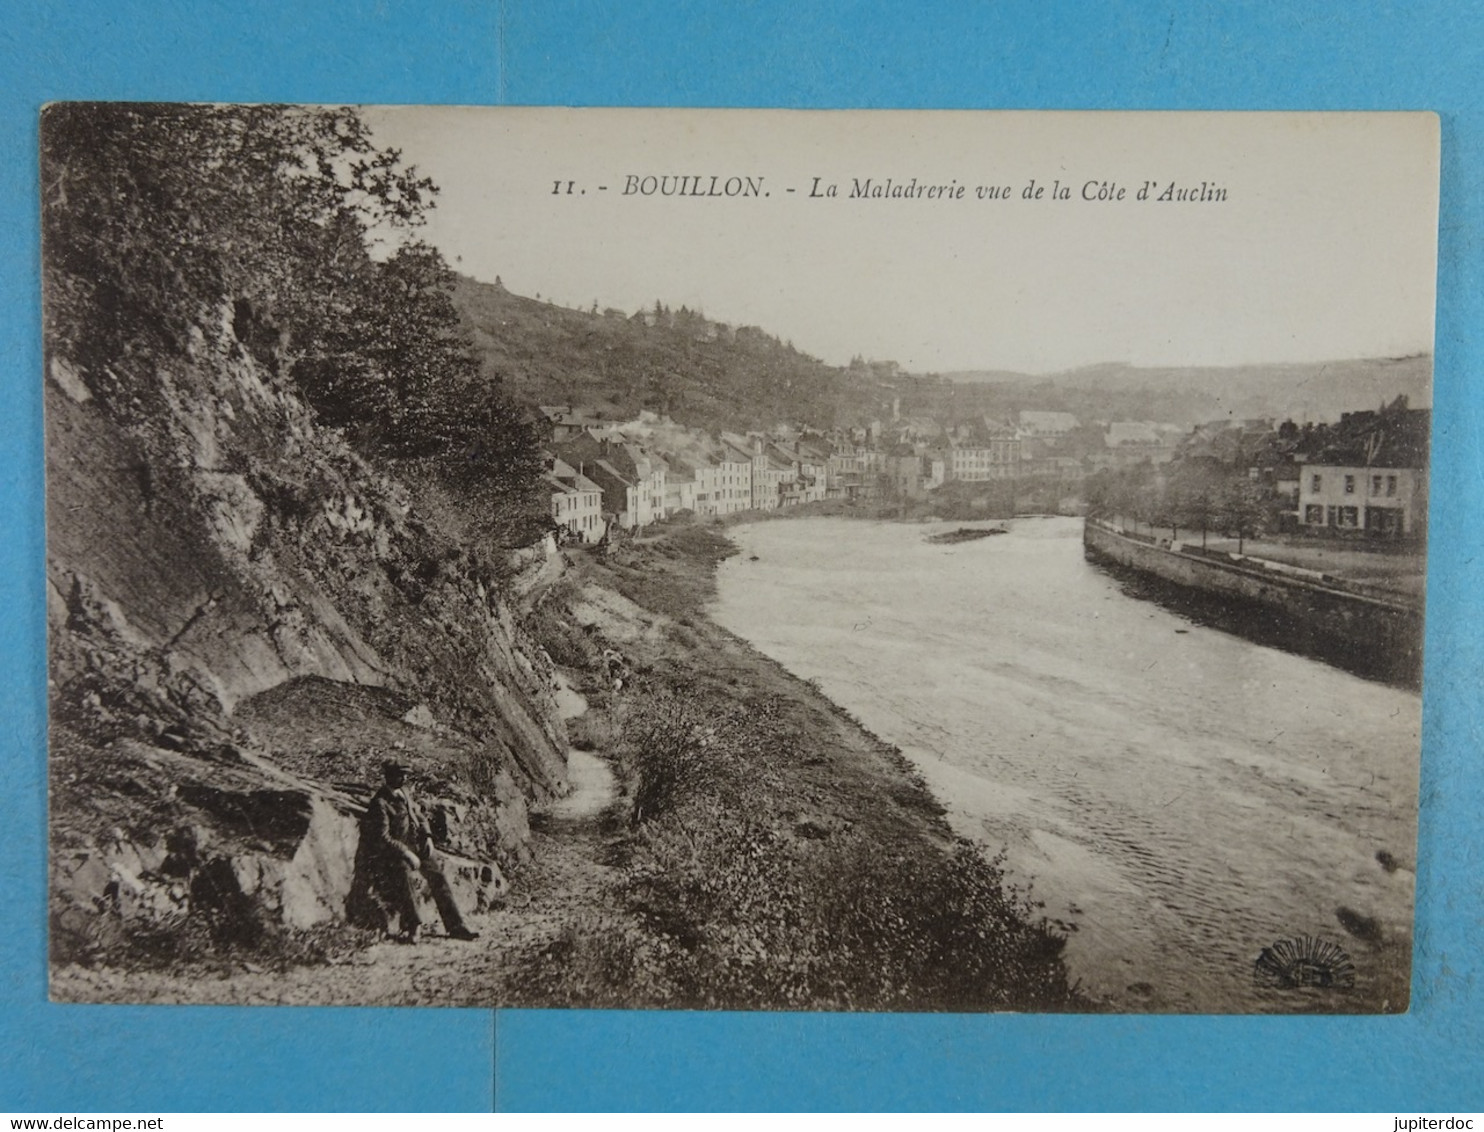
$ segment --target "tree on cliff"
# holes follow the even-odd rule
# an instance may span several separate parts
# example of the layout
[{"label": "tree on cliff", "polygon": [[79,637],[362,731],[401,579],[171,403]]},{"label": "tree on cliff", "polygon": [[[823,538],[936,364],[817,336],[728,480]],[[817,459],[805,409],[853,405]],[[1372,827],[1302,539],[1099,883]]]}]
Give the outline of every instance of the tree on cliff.
[{"label": "tree on cliff", "polygon": [[188,105],[63,103],[46,107],[41,122],[43,228],[49,341],[83,363],[114,361],[131,352],[183,345],[192,329],[230,300],[248,304],[259,322],[278,329],[282,354],[305,348],[315,328],[345,309],[365,260],[365,235],[373,225],[416,225],[435,192],[431,182],[402,167],[396,151],[377,150],[364,123],[352,109]]},{"label": "tree on cliff", "polygon": [[427,456],[435,451],[438,438],[429,426],[440,418],[439,405],[455,389],[465,393],[479,366],[468,343],[458,332],[457,316],[449,296],[453,275],[435,249],[416,241],[400,248],[381,264],[373,264],[368,255],[353,276],[351,301],[339,319],[315,327],[315,340],[294,362],[293,375],[325,423],[347,430],[360,447],[397,456]]},{"label": "tree on cliff", "polygon": [[[435,248],[405,238],[432,206],[437,187],[402,162],[398,151],[377,146],[364,120],[351,108],[137,104],[56,104],[45,109],[41,125],[45,314],[48,349],[78,362],[104,406],[114,413],[148,413],[154,392],[146,382],[130,381],[131,361],[184,352],[192,337],[230,319],[233,335],[271,375],[297,386],[324,424],[341,429],[366,455],[415,461],[461,488],[477,488],[482,506],[515,509],[528,529],[540,467],[532,431],[495,381],[482,376],[452,302],[453,275]],[[399,250],[379,262],[371,255],[372,234],[402,240]]]}]

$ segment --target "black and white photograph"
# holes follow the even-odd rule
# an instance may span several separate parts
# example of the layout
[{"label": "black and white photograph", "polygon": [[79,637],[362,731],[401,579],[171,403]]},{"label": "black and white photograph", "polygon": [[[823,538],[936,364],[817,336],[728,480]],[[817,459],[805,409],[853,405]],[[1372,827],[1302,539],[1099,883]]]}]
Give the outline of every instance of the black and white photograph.
[{"label": "black and white photograph", "polygon": [[1413,948],[1439,161],[1435,114],[684,110],[60,102],[40,118],[47,541],[50,997],[57,1002],[919,1012],[1382,1014],[1408,1010]]}]

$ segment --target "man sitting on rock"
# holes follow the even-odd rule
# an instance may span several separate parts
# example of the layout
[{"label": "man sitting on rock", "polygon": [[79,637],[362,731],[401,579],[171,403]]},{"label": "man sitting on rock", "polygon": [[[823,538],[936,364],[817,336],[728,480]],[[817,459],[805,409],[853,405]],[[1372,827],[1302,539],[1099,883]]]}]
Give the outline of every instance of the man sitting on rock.
[{"label": "man sitting on rock", "polygon": [[368,874],[366,878],[371,893],[398,919],[398,942],[415,943],[421,922],[416,903],[415,874],[420,872],[427,881],[449,938],[461,940],[475,940],[479,936],[464,923],[449,883],[434,852],[431,833],[406,784],[408,767],[390,760],[383,764],[384,784],[373,797],[362,824],[360,858]]}]

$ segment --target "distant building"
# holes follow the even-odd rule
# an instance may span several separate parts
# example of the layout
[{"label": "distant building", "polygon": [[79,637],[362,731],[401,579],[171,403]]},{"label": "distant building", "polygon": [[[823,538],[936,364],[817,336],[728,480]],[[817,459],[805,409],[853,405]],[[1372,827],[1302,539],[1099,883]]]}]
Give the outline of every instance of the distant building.
[{"label": "distant building", "polygon": [[808,482],[807,502],[823,501],[828,496],[830,447],[826,444],[815,440],[801,440],[793,446],[799,462],[801,477]]},{"label": "distant building", "polygon": [[695,466],[694,508],[697,515],[708,516],[719,516],[717,495],[720,489],[718,464],[714,458],[708,458],[698,462]]},{"label": "distant building", "polygon": [[[762,455],[761,474],[765,489],[765,497],[771,499],[770,506],[775,507],[795,505],[804,501],[804,486],[801,481],[797,462],[791,459],[787,453],[763,440],[756,440]],[[758,473],[755,469],[755,482]]]},{"label": "distant building", "polygon": [[1154,424],[1150,422],[1119,421],[1110,423],[1105,436],[1107,447],[1114,448],[1127,445],[1133,445],[1147,447],[1159,444],[1161,438]]},{"label": "distant building", "polygon": [[859,499],[869,494],[865,473],[865,461],[860,451],[853,445],[840,445],[828,457],[826,463],[826,495],[832,499]]},{"label": "distant building", "polygon": [[1082,461],[1076,457],[1066,456],[1053,456],[1045,459],[1041,474],[1069,484],[1079,481],[1083,478],[1085,471]]},{"label": "distant building", "polygon": [[606,531],[606,525],[603,516],[603,492],[598,484],[560,459],[555,459],[550,470],[545,475],[551,491],[553,521],[566,532],[567,538],[587,544],[598,542]]},{"label": "distant building", "polygon": [[1343,415],[1333,443],[1300,466],[1298,506],[1299,529],[1310,533],[1359,534],[1381,538],[1421,537],[1426,528],[1428,444],[1431,412],[1405,408]]},{"label": "distant building", "polygon": [[[1086,451],[1087,465],[1094,470],[1106,468],[1122,468],[1145,462],[1160,464],[1171,462],[1180,450],[1181,433],[1172,426],[1146,421],[1120,421],[1109,424],[1103,435],[1103,448]],[[1187,457],[1198,451],[1189,449],[1185,453]],[[1198,450],[1202,454],[1209,454],[1204,446]]]},{"label": "distant building", "polygon": [[1022,471],[1022,441],[1012,434],[1002,434],[986,438],[957,441],[946,448],[933,449],[928,459],[942,461],[944,478],[948,481],[979,482],[1017,477]]},{"label": "distant building", "polygon": [[738,452],[747,454],[750,464],[751,507],[760,510],[770,510],[779,507],[782,501],[780,486],[784,481],[794,477],[795,471],[791,465],[768,453],[769,445],[762,436],[722,433],[723,442]]},{"label": "distant building", "polygon": [[806,444],[771,443],[764,446],[770,462],[780,473],[780,501],[784,506],[821,501],[827,496],[827,458],[817,454],[813,448]]},{"label": "distant building", "polygon": [[569,406],[547,406],[538,406],[538,413],[547,426],[551,443],[556,444],[566,443],[586,431],[602,436],[617,427],[617,422],[601,419],[585,411]]},{"label": "distant building", "polygon": [[612,464],[600,458],[584,464],[584,473],[601,488],[604,518],[621,529],[630,530],[639,525],[636,520],[640,507],[640,488]]},{"label": "distant building", "polygon": [[696,512],[697,508],[698,478],[698,469],[688,462],[671,455],[663,460],[667,468],[664,492],[664,507],[668,517],[682,511]]},{"label": "distant building", "polygon": [[925,494],[926,486],[922,470],[924,458],[914,453],[899,453],[886,456],[886,477],[894,494],[914,499],[920,498]]},{"label": "distant building", "polygon": [[750,509],[752,505],[752,461],[749,453],[723,442],[714,465],[714,485],[709,503],[714,509],[708,511],[698,496],[698,509],[707,514],[726,515]]},{"label": "distant building", "polygon": [[1063,436],[1077,428],[1078,424],[1077,418],[1072,413],[1049,411],[1021,410],[1018,415],[1019,427],[1023,435],[1038,438]]},{"label": "distant building", "polygon": [[1302,514],[1299,509],[1302,464],[1290,461],[1284,461],[1275,466],[1272,470],[1270,479],[1273,495],[1278,504],[1278,518],[1279,528],[1286,533],[1293,533],[1300,524]]},{"label": "distant building", "polygon": [[619,526],[625,529],[643,527],[666,518],[665,502],[667,471],[664,461],[637,445],[597,438],[589,431],[585,431],[557,447],[558,456],[597,483],[603,490],[605,511],[614,516]]},{"label": "distant building", "polygon": [[1353,465],[1303,464],[1300,471],[1298,509],[1300,528],[1312,533],[1363,533],[1372,537],[1397,538],[1419,535],[1426,519],[1426,472],[1422,469]]}]

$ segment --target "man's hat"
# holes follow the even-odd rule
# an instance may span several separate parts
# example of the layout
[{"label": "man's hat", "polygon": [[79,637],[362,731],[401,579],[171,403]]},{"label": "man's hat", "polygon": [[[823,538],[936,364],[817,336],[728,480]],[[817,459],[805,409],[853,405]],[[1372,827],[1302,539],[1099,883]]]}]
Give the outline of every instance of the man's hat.
[{"label": "man's hat", "polygon": [[393,760],[385,760],[382,765],[383,774],[389,776],[395,773],[399,773],[405,777],[410,773],[410,767],[403,763]]}]

